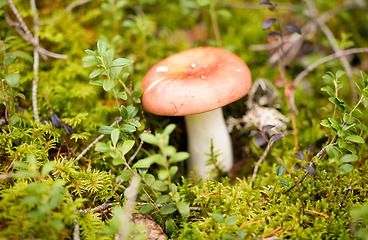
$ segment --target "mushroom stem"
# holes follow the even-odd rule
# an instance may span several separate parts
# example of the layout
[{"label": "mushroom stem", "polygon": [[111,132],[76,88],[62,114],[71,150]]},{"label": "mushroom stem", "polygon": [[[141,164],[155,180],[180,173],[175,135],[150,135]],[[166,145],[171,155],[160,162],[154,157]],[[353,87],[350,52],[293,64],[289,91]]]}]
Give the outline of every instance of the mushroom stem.
[{"label": "mushroom stem", "polygon": [[215,167],[210,165],[206,167],[206,163],[209,158],[206,154],[210,153],[211,139],[213,139],[213,143],[214,151],[220,150],[221,155],[218,157],[220,168],[225,171],[230,170],[233,165],[233,156],[231,139],[226,126],[221,107],[212,111],[198,114],[184,116],[187,131],[188,141],[188,150],[190,154],[189,163],[189,170],[192,171],[196,168],[196,173],[200,178],[205,179],[210,172]]}]

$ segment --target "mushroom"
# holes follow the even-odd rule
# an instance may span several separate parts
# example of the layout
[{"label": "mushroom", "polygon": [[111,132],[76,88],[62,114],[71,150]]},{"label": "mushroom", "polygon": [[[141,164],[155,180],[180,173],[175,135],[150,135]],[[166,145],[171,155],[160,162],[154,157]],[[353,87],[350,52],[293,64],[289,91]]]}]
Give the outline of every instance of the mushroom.
[{"label": "mushroom", "polygon": [[184,116],[188,136],[189,170],[194,170],[196,165],[196,173],[204,180],[214,166],[205,166],[209,157],[205,154],[210,152],[211,138],[213,141],[214,151],[220,150],[219,162],[222,170],[226,171],[231,169],[233,165],[233,156],[231,139],[226,126],[222,111],[222,107],[241,98],[249,91],[251,84],[251,75],[249,69],[242,59],[227,50],[213,47],[199,47],[175,54],[159,62],[150,69],[144,78],[142,84],[143,91],[142,103],[145,110],[158,115],[171,116]]}]

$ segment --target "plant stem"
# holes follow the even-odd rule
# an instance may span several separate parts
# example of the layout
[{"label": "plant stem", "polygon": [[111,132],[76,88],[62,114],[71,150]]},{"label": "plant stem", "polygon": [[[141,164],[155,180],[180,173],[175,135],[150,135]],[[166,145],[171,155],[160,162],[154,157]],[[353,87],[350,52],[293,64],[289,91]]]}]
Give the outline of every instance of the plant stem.
[{"label": "plant stem", "polygon": [[212,2],[210,4],[210,14],[212,25],[213,30],[215,35],[217,46],[220,47],[222,46],[222,44],[220,32],[219,30],[217,21],[215,11],[215,4],[216,3]]}]

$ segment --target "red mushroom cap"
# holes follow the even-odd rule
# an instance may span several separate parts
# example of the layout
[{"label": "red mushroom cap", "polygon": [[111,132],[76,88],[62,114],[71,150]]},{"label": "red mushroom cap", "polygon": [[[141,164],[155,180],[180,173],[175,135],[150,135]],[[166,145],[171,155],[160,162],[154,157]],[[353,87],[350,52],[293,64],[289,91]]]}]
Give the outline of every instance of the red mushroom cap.
[{"label": "red mushroom cap", "polygon": [[213,110],[226,105],[239,99],[248,93],[251,85],[251,75],[248,67],[241,58],[226,50],[213,47],[199,47],[175,54],[159,62],[150,69],[144,78],[142,84],[143,91],[142,103],[145,110],[158,115],[173,116],[181,116],[201,113]]}]

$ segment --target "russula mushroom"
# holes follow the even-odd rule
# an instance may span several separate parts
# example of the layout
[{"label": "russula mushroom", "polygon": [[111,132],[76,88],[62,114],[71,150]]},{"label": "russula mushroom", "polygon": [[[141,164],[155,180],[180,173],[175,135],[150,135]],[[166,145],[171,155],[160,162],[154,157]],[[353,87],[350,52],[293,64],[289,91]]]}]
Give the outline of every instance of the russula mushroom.
[{"label": "russula mushroom", "polygon": [[145,110],[158,115],[171,116],[184,116],[188,137],[189,169],[193,170],[196,165],[196,171],[200,178],[205,179],[213,166],[206,166],[206,161],[210,158],[205,154],[210,152],[211,139],[213,139],[214,151],[219,150],[223,154],[218,157],[221,168],[226,171],[231,169],[233,165],[233,157],[231,141],[222,112],[222,107],[241,98],[249,91],[251,84],[251,75],[249,69],[242,59],[229,51],[213,47],[199,47],[175,54],[159,62],[150,69],[144,78],[142,84],[143,91],[142,103]]}]

